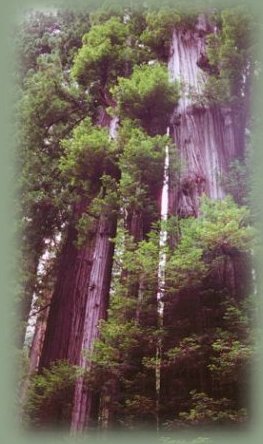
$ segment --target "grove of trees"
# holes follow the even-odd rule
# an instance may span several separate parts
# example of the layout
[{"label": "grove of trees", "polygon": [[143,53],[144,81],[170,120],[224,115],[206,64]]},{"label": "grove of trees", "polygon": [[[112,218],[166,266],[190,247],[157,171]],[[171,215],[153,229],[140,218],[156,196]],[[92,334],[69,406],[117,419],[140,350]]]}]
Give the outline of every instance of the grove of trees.
[{"label": "grove of trees", "polygon": [[[250,365],[254,350],[253,322],[255,291],[251,259],[255,241],[253,217],[249,208],[249,140],[251,79],[254,63],[250,14],[239,8],[186,12],[181,8],[153,8],[142,6],[98,9],[93,11],[58,10],[54,13],[30,12],[16,28],[19,140],[17,163],[19,195],[18,216],[20,291],[17,303],[19,315],[17,342],[21,352],[20,409],[23,426],[36,429],[62,428],[76,432],[87,430],[182,430],[190,427],[237,426],[248,423],[250,416]],[[165,170],[168,176],[168,215],[162,218],[162,197]],[[181,71],[181,78],[171,78],[172,69]],[[199,70],[197,88],[193,86],[195,69]],[[159,242],[165,232],[165,242]]]}]

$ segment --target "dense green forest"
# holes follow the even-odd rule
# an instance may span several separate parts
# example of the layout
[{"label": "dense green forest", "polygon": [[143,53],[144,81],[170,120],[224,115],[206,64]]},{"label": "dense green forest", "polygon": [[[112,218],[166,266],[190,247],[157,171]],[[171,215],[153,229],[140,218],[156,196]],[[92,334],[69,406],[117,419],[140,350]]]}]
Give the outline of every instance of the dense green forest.
[{"label": "dense green forest", "polygon": [[252,257],[256,241],[249,201],[250,190],[249,169],[251,120],[250,113],[251,82],[255,69],[252,17],[242,8],[196,10],[186,11],[180,7],[155,9],[143,6],[98,9],[93,11],[60,10],[50,13],[30,11],[18,25],[15,34],[17,53],[16,79],[19,98],[16,111],[19,124],[19,146],[16,162],[19,189],[18,218],[20,291],[18,305],[17,343],[21,353],[19,411],[24,427],[41,430],[66,428],[74,433],[86,430],[153,430],[170,431],[204,427],[238,427],[250,423],[250,369],[254,348],[253,320],[256,290]]}]

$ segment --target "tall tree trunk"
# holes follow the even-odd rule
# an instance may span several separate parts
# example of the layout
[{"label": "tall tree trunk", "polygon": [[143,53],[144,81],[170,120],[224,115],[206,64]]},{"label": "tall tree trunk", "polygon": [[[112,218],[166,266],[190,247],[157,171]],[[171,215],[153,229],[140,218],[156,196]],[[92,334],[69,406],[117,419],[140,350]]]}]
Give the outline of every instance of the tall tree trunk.
[{"label": "tall tree trunk", "polygon": [[[185,86],[185,91],[182,95],[171,119],[172,136],[179,152],[181,169],[179,182],[171,181],[169,189],[169,211],[171,215],[176,215],[180,217],[199,216],[200,198],[204,194],[213,199],[223,199],[226,194],[223,185],[223,176],[227,174],[230,163],[236,159],[242,159],[244,154],[245,138],[245,117],[248,113],[244,110],[238,110],[237,106],[225,103],[221,105],[210,104],[204,105],[196,103],[194,98],[189,97],[188,91],[192,89],[202,95],[204,88],[209,76],[205,67],[200,64],[201,58],[205,56],[206,50],[205,38],[208,33],[213,32],[213,27],[204,15],[200,15],[194,29],[185,31],[178,29],[174,29],[168,65],[171,80],[180,80]],[[244,107],[248,107],[248,98],[242,100]],[[232,257],[233,269],[235,259]]]},{"label": "tall tree trunk", "polygon": [[[94,248],[93,264],[90,277],[90,285],[87,289],[86,294],[87,306],[83,313],[84,321],[84,329],[80,353],[78,363],[84,372],[91,370],[92,366],[90,360],[85,354],[92,355],[94,344],[99,335],[99,321],[106,318],[106,312],[109,302],[109,297],[111,277],[113,261],[114,245],[110,238],[116,237],[117,223],[117,217],[114,213],[110,214],[103,214],[102,212],[98,225]],[[83,377],[79,377],[75,387],[71,421],[71,431],[74,433],[82,430],[90,425],[92,415],[94,410],[97,417],[96,420],[100,422],[99,415],[99,410],[104,403],[104,392],[100,393],[100,403],[95,404],[99,397],[85,386]],[[116,137],[119,119],[117,116],[110,118],[103,108],[100,109],[98,122],[101,126],[109,127],[109,134],[110,138],[115,139]],[[109,412],[105,411],[103,414],[107,416]]]},{"label": "tall tree trunk", "polygon": [[[96,277],[94,271],[96,268],[99,251],[98,239],[101,239],[103,229],[101,220],[94,220],[93,227],[93,233],[86,244],[82,247],[78,248],[76,245],[78,234],[76,227],[76,223],[87,209],[90,203],[90,199],[82,198],[79,203],[74,204],[73,221],[69,224],[64,245],[61,252],[57,280],[51,303],[44,343],[40,359],[39,367],[39,371],[50,366],[54,362],[60,360],[66,360],[71,364],[77,365],[80,364],[81,354],[83,348],[84,334],[87,330],[86,308],[87,300],[90,296],[90,289],[93,285],[97,285],[96,278],[99,286],[103,279],[99,273]],[[111,138],[114,131],[114,124],[117,125],[117,119],[112,119],[101,109],[98,117],[99,125],[109,127]],[[105,234],[108,242],[110,237],[114,237],[115,229],[105,227]],[[105,297],[105,306],[99,308],[100,318],[105,317],[106,309],[105,310],[107,297]],[[110,242],[109,256],[113,254],[113,246]],[[107,264],[110,268],[104,272],[110,274],[111,267],[107,258]],[[73,403],[73,398],[68,401]],[[112,223],[115,227],[116,222]],[[90,279],[92,279],[92,285]],[[89,305],[87,311],[89,311]]]},{"label": "tall tree trunk", "polygon": [[245,127],[235,126],[236,116],[236,109],[228,105],[199,105],[188,95],[188,91],[192,88],[201,95],[209,75],[200,66],[199,60],[205,53],[205,35],[211,31],[211,27],[204,17],[200,16],[195,29],[186,31],[174,29],[168,66],[171,79],[183,82],[185,86],[186,92],[182,94],[177,107],[175,108],[171,123],[172,129],[172,136],[178,149],[181,161],[181,177],[179,185],[170,187],[170,212],[183,217],[192,216],[198,216],[199,212],[200,197],[203,193],[214,199],[222,199],[225,195],[222,183],[222,177],[226,172],[231,161],[242,156],[244,148],[244,137]]},{"label": "tall tree trunk", "polygon": [[[174,111],[171,121],[171,134],[175,143],[180,159],[181,168],[179,180],[176,180],[176,174],[171,165],[169,187],[169,214],[180,218],[192,216],[198,217],[200,212],[200,198],[204,194],[213,199],[223,199],[226,195],[223,185],[222,177],[228,172],[228,167],[233,160],[242,158],[244,154],[246,117],[248,113],[228,104],[218,105],[212,104],[202,105],[195,103],[193,98],[186,93],[193,88],[201,96],[209,74],[200,67],[200,58],[205,55],[206,47],[205,38],[208,33],[212,32],[212,28],[204,16],[200,16],[194,29],[175,29],[173,33],[168,67],[171,80],[177,80],[183,83],[186,91],[181,97]],[[236,257],[226,257],[227,264],[225,276],[218,268],[221,275],[217,284],[230,290],[230,294],[237,298],[236,293],[245,294],[248,287],[244,282],[248,279],[244,274],[242,278],[243,285],[238,284],[238,270],[243,259]],[[189,302],[187,302],[186,294],[182,291],[173,307],[172,313],[176,312],[180,303],[193,317],[198,316],[203,306],[203,299],[196,308],[193,303],[197,298],[189,297]],[[208,387],[210,382],[204,382],[204,368],[200,368],[200,373],[195,387],[201,391]],[[166,385],[165,380],[167,373],[164,369],[162,376],[157,375],[160,379],[161,387]],[[164,325],[169,324],[168,319],[171,314],[166,310],[164,314]],[[183,381],[191,387],[191,381],[182,376]],[[165,403],[167,401],[161,391],[160,397]],[[172,246],[176,247],[176,239],[172,239]],[[187,335],[192,334],[188,331]]]},{"label": "tall tree trunk", "polygon": [[[83,337],[81,347],[81,355],[79,365],[84,371],[90,370],[92,366],[91,362],[87,355],[92,353],[94,349],[94,343],[99,335],[99,320],[105,319],[110,287],[111,274],[114,245],[110,239],[114,237],[116,233],[116,217],[102,214],[99,223],[95,243],[94,253],[90,277],[90,283],[86,291],[86,298],[87,302],[84,317],[84,324]],[[71,428],[72,432],[81,431],[89,425],[94,397],[93,391],[84,385],[84,377],[80,376],[76,384],[74,398]]]},{"label": "tall tree trunk", "polygon": [[44,343],[39,365],[40,369],[44,367],[49,367],[51,363],[60,360],[67,360],[73,364],[77,363],[80,351],[82,338],[85,306],[86,302],[85,295],[85,290],[89,283],[94,245],[93,239],[86,245],[80,249],[76,247],[75,243],[77,239],[77,232],[74,226],[69,226],[66,240],[61,253],[57,281],[54,293],[52,298]]}]

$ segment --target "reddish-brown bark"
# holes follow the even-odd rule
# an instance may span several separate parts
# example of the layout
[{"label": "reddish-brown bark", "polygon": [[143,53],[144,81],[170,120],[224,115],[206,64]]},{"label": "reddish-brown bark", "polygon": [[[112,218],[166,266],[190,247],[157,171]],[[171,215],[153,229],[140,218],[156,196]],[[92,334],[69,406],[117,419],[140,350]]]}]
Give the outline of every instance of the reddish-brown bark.
[{"label": "reddish-brown bark", "polygon": [[[81,347],[81,354],[79,362],[80,367],[84,370],[89,370],[91,367],[90,359],[87,357],[87,353],[92,354],[94,347],[94,343],[99,335],[99,323],[101,319],[105,319],[108,303],[113,255],[114,245],[111,239],[115,236],[116,230],[116,217],[109,215],[101,215],[96,236],[93,260],[90,275],[90,282],[85,294],[87,302],[84,317],[84,324],[83,337]],[[94,397],[93,391],[86,387],[84,382],[84,378],[80,377],[76,383],[73,407],[71,428],[73,432],[82,430],[89,425],[90,418]]]},{"label": "reddish-brown bark", "polygon": [[52,298],[44,343],[40,361],[40,369],[44,367],[49,367],[52,362],[66,359],[73,364],[77,363],[82,338],[83,322],[83,313],[85,309],[85,289],[89,284],[89,277],[90,273],[93,248],[93,243],[92,241],[80,249],[77,248],[75,244],[77,237],[77,233],[75,227],[68,227],[68,235],[61,253],[57,281],[54,293]]}]

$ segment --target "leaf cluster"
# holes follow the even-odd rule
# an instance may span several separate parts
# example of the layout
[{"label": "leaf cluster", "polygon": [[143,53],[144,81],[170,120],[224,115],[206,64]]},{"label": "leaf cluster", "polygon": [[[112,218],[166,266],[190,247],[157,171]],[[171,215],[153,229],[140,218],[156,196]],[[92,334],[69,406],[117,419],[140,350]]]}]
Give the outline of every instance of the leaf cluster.
[{"label": "leaf cluster", "polygon": [[147,64],[134,67],[132,75],[128,78],[120,77],[117,84],[111,90],[113,96],[117,103],[117,112],[121,117],[138,120],[140,124],[148,134],[152,135],[165,133],[172,112],[179,98],[178,84],[169,82],[167,68],[158,61],[152,65]]},{"label": "leaf cluster", "polygon": [[74,64],[72,70],[72,75],[80,84],[87,85],[99,83],[97,84],[103,88],[108,87],[115,82],[118,75],[123,75],[125,70],[125,64],[129,63],[133,60],[134,54],[132,49],[127,43],[129,32],[129,27],[118,17],[114,16],[102,23],[93,25],[90,31],[83,36],[83,45],[75,58]]}]

